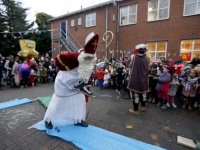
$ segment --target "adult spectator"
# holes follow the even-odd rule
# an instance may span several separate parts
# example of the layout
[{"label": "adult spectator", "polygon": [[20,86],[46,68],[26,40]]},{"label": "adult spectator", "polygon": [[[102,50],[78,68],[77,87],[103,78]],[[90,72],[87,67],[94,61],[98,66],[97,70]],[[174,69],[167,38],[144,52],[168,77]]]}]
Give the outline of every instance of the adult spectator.
[{"label": "adult spectator", "polygon": [[16,63],[21,64],[22,63],[19,57],[20,56],[16,56],[15,58],[15,62],[18,62]]},{"label": "adult spectator", "polygon": [[45,59],[44,57],[45,60],[48,59],[49,63],[51,59],[49,58],[49,54],[46,54]]},{"label": "adult spectator", "polygon": [[174,65],[178,65],[182,63],[182,60],[183,62],[181,55],[180,57],[179,55],[178,60],[177,59],[174,63]]},{"label": "adult spectator", "polygon": [[199,57],[194,57],[190,63],[188,64],[193,64],[194,67],[199,64],[200,64],[200,60]]},{"label": "adult spectator", "polygon": [[3,63],[2,56],[0,52],[0,91],[1,89],[1,85],[2,87],[1,83],[3,76],[3,67],[4,69]]},{"label": "adult spectator", "polygon": [[18,64],[19,63],[15,62],[15,60],[13,56],[9,59],[11,60],[6,62],[4,67],[7,69],[7,73],[6,73],[8,78],[10,82],[11,87],[13,90],[15,85],[14,81],[14,77],[17,72],[17,68]]},{"label": "adult spectator", "polygon": [[120,92],[120,87],[122,86],[122,82],[124,78],[124,71],[123,73],[124,68],[122,63],[119,63],[119,67],[117,69],[116,74],[118,81],[118,85],[116,91],[118,94],[122,94]]},{"label": "adult spectator", "polygon": [[45,59],[45,64],[44,62],[43,67],[44,67],[48,70],[49,70],[49,66],[51,66],[51,63],[50,63],[48,58]]},{"label": "adult spectator", "polygon": [[110,60],[111,64],[112,63],[114,59],[115,62],[115,59],[113,55],[112,58]]}]

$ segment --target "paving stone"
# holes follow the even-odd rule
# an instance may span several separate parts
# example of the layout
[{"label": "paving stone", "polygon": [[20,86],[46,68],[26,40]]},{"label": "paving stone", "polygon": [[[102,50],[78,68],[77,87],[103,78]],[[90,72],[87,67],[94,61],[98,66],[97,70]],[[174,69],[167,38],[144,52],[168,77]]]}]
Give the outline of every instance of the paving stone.
[{"label": "paving stone", "polygon": [[[147,112],[142,113],[139,107],[140,115],[136,116],[128,112],[128,110],[133,107],[132,101],[123,99],[125,92],[119,97],[115,90],[99,90],[97,87],[95,93],[96,97],[93,101],[91,110],[89,116],[86,120],[90,125],[93,125],[131,138],[135,138],[140,141],[151,144],[155,145],[156,142],[160,144],[163,148],[171,150],[189,150],[188,148],[178,145],[176,141],[177,135],[183,135],[188,138],[199,140],[200,138],[200,131],[199,127],[200,121],[200,115],[189,116],[192,112],[178,108],[170,108],[164,111],[154,106],[156,105],[151,103],[146,103]],[[34,102],[10,108],[11,110],[20,109],[24,107],[38,106],[39,108],[38,113],[41,115],[36,120],[26,121],[19,122],[18,126],[8,134],[5,128],[0,124],[0,146],[0,150],[8,149],[21,150],[32,150],[30,149],[39,150],[51,150],[55,149],[60,150],[64,149],[69,150],[81,150],[77,147],[74,144],[52,136],[47,135],[44,131],[40,131],[33,129],[28,130],[27,128],[38,122],[43,119],[46,109],[38,102],[36,101]],[[23,90],[18,89],[14,90],[10,93],[11,89],[5,85],[3,94],[0,93],[1,96],[0,103],[10,100],[18,98],[26,97],[30,99],[33,99],[37,97],[47,96],[53,94],[54,90],[53,84],[45,84],[40,84],[36,87],[34,87],[34,93],[32,88],[26,88]],[[171,128],[174,132],[170,134],[167,133],[162,130],[163,126],[167,126]],[[130,130],[126,130],[126,124],[137,124]],[[155,142],[150,136],[151,133],[155,134],[159,137]],[[89,103],[86,104],[88,109],[91,101],[89,97]],[[182,103],[176,103],[181,107]],[[3,110],[0,110],[0,115],[2,114]]]}]

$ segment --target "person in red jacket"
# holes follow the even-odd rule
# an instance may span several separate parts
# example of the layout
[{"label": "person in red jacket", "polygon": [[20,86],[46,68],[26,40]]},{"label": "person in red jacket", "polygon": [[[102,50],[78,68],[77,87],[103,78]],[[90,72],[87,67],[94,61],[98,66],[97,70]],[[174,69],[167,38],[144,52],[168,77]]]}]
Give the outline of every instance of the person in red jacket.
[{"label": "person in red jacket", "polygon": [[96,78],[98,81],[98,85],[99,89],[103,89],[103,84],[104,80],[103,82],[104,76],[104,75],[108,73],[108,72],[103,71],[103,68],[99,68],[97,72],[96,73]]}]

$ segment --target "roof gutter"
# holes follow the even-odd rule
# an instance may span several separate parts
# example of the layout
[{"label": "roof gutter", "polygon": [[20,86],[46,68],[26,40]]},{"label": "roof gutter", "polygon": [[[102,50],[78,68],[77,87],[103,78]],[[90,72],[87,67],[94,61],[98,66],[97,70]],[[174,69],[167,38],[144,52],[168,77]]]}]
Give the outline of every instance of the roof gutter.
[{"label": "roof gutter", "polygon": [[56,17],[54,17],[50,19],[46,20],[48,21],[52,21],[63,18],[69,16],[77,14],[83,12],[93,9],[95,9],[99,7],[102,7],[106,5],[113,4],[113,0],[111,0],[109,1],[95,5],[88,7],[84,9],[79,10],[69,13]]}]

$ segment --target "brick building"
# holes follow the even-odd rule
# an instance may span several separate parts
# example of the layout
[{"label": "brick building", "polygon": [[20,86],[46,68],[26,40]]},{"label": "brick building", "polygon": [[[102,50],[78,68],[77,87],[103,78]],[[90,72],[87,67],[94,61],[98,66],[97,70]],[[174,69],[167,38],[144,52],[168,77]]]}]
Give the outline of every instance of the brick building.
[{"label": "brick building", "polygon": [[[54,57],[60,53],[65,53],[67,50],[65,46],[60,47],[60,52],[59,49],[59,45],[64,43],[58,41],[57,39],[68,36],[67,32],[77,44],[80,48],[84,46],[86,36],[93,31],[99,34],[100,38],[97,50],[97,57],[101,58],[106,55],[105,49],[108,42],[102,41],[103,35],[106,31],[112,31],[114,34],[113,42],[109,45],[107,53],[107,58],[110,59],[112,55],[118,58],[122,56],[121,50],[122,52],[133,50],[136,44],[146,43],[148,47],[148,57],[154,61],[159,60],[159,58],[163,56],[169,58],[175,59],[180,55],[189,62],[194,56],[200,56],[200,0],[119,0],[106,2],[86,8],[70,13],[50,19],[52,26],[52,46],[54,50]],[[56,36],[63,31],[67,34],[66,35]],[[59,30],[63,28],[62,31]]]}]

